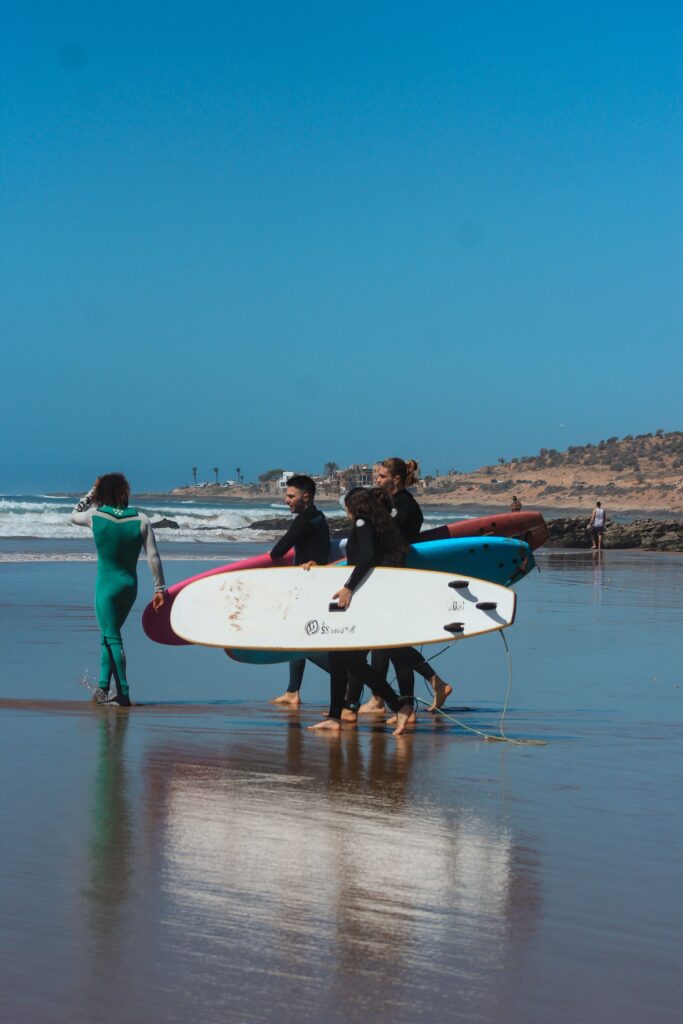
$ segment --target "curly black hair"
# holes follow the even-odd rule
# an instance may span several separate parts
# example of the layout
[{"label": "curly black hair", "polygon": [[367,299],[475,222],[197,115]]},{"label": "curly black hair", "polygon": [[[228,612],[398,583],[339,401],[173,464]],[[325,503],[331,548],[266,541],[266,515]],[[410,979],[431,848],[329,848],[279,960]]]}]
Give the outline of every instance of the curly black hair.
[{"label": "curly black hair", "polygon": [[93,501],[96,506],[105,505],[122,509],[128,507],[130,494],[130,484],[124,475],[120,473],[109,473],[99,477],[95,485],[93,497]]},{"label": "curly black hair", "polygon": [[391,513],[391,502],[381,488],[367,489],[358,486],[347,493],[344,503],[355,519],[362,519],[372,527],[379,545],[383,552],[382,564],[386,566],[395,566],[404,564],[408,547]]}]

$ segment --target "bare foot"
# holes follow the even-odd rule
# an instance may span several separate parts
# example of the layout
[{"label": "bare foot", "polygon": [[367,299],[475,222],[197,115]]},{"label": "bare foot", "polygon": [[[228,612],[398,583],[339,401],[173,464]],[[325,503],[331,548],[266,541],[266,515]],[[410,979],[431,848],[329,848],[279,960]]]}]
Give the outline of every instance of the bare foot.
[{"label": "bare foot", "polygon": [[299,706],[302,702],[298,692],[291,692],[287,691],[282,695],[271,700],[270,703],[275,704],[282,705]]},{"label": "bare foot", "polygon": [[[408,716],[406,725],[414,725],[417,721],[417,717],[414,708]],[[398,724],[398,715],[394,714],[394,715],[387,719],[385,724],[390,726]]]},{"label": "bare foot", "polygon": [[384,701],[382,699],[378,698],[373,695],[369,701],[361,705],[358,710],[358,714],[365,714],[380,713],[385,711]]},{"label": "bare foot", "polygon": [[329,718],[329,717],[311,726],[306,727],[310,730],[317,731],[327,731],[337,733],[341,731],[341,723],[338,719]]},{"label": "bare foot", "polygon": [[411,715],[414,715],[414,711],[410,705],[404,705],[399,711],[397,715],[397,726],[393,733],[394,736],[399,736],[403,734],[409,722]]},{"label": "bare foot", "polygon": [[434,692],[434,698],[429,710],[434,711],[440,709],[453,691],[452,686],[448,684],[435,674],[430,681]]},{"label": "bare foot", "polygon": [[355,723],[358,721],[358,713],[349,708],[344,708],[342,711],[342,720],[345,721]]}]

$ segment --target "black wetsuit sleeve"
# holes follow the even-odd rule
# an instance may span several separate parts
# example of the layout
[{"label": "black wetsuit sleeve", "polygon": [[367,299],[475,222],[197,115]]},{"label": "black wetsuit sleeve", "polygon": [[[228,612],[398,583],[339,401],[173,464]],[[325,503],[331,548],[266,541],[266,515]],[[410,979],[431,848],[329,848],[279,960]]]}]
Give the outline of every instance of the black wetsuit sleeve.
[{"label": "black wetsuit sleeve", "polygon": [[307,511],[298,514],[285,534],[274,546],[271,550],[270,553],[272,559],[281,558],[300,540],[304,533],[309,527],[310,516]]},{"label": "black wetsuit sleeve", "polygon": [[423,521],[423,515],[418,503],[410,492],[403,489],[394,496],[393,502],[396,515],[395,520],[406,543],[412,544],[418,539]]},{"label": "black wetsuit sleeve", "polygon": [[352,591],[356,588],[374,566],[378,564],[379,558],[373,530],[368,524],[355,525],[347,550],[350,565],[352,559],[355,564],[352,572],[344,586]]}]

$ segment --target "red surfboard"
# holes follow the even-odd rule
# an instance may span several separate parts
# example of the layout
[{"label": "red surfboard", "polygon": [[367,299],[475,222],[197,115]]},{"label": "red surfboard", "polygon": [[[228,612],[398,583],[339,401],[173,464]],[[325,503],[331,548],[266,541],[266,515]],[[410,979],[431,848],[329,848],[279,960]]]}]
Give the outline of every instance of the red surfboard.
[{"label": "red surfboard", "polygon": [[418,538],[420,542],[431,540],[487,535],[513,538],[525,541],[533,549],[540,547],[548,539],[549,531],[541,513],[532,511],[504,513],[458,521],[450,524],[423,531]]}]

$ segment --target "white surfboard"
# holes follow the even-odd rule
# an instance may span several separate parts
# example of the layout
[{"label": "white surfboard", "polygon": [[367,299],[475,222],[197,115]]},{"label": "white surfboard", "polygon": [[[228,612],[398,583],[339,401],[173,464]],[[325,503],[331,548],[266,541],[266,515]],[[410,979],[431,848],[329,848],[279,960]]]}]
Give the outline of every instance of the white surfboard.
[{"label": "white surfboard", "polygon": [[246,570],[203,578],[189,584],[176,595],[171,614],[171,628],[180,637],[192,643],[225,648],[305,652],[411,646],[450,641],[505,628],[513,623],[515,611],[515,593],[502,585],[447,573],[396,568],[374,568],[355,591],[349,609],[336,609],[331,599],[349,577],[349,567],[326,566],[305,570],[299,567],[271,568],[256,572]]}]

